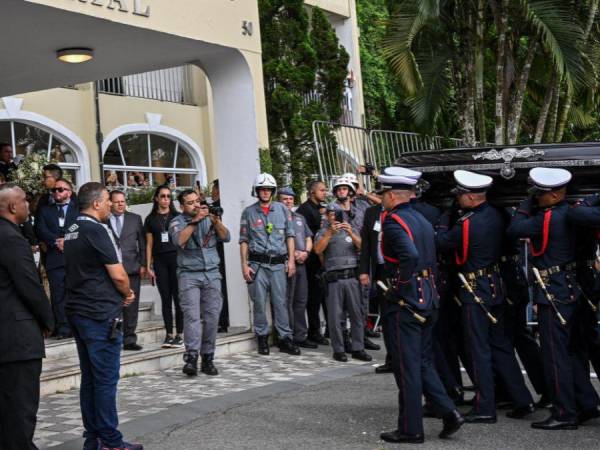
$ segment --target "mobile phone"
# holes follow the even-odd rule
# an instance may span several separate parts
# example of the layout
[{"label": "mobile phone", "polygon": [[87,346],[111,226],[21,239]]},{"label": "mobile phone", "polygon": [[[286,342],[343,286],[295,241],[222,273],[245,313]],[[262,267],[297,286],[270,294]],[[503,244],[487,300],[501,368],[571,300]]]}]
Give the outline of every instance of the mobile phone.
[{"label": "mobile phone", "polygon": [[344,222],[344,218],[343,211],[339,210],[336,210],[335,213],[335,221],[340,223]]}]

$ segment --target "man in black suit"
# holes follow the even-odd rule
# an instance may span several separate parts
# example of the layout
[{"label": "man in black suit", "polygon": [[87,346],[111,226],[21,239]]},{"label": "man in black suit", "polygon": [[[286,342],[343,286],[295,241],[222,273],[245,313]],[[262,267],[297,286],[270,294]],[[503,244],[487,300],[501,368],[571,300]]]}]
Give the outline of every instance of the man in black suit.
[{"label": "man in black suit", "polygon": [[66,231],[75,221],[79,213],[78,206],[71,196],[72,192],[72,185],[68,180],[58,179],[51,190],[54,204],[48,204],[39,208],[35,226],[36,233],[40,241],[44,243],[46,248],[45,265],[51,292],[52,305],[54,312],[56,324],[56,338],[61,339],[71,337],[71,332],[64,309],[65,293],[65,268],[63,251],[64,247],[64,238]]},{"label": "man in black suit", "polygon": [[10,183],[0,186],[0,246],[2,253],[0,260],[0,381],[0,447],[4,450],[22,450],[35,449],[33,439],[39,402],[40,382],[42,359],[45,355],[44,342],[43,337],[49,335],[54,326],[52,311],[39,279],[29,244],[20,231],[19,225],[27,220],[29,211],[25,193],[18,187]]},{"label": "man in black suit", "polygon": [[[56,181],[63,178],[63,172],[61,168],[57,165],[52,163],[44,166],[42,170],[42,178],[44,186],[48,191],[40,196],[37,205],[38,212],[42,206],[55,204],[54,203],[53,193],[50,191],[55,187]],[[73,192],[71,198],[76,199],[75,193]]]},{"label": "man in black suit", "polygon": [[129,277],[130,285],[135,294],[135,301],[128,306],[123,308],[123,349],[137,351],[142,349],[141,345],[137,344],[137,336],[135,332],[138,318],[141,278],[145,276],[146,258],[146,244],[144,228],[141,217],[136,214],[126,211],[127,206],[125,192],[115,190],[110,193],[110,199],[112,203],[109,224],[119,244],[123,265]]},{"label": "man in black suit", "polygon": [[17,167],[12,161],[13,157],[13,153],[11,145],[7,143],[0,142],[0,173],[4,174],[5,181],[12,181],[12,173]]},{"label": "man in black suit", "polygon": [[[381,317],[385,315],[385,299],[381,290],[375,287],[374,283],[380,280],[384,281],[384,261],[380,246],[380,240],[381,228],[380,217],[383,210],[381,205],[376,205],[368,208],[365,212],[363,226],[361,230],[361,247],[359,265],[359,279],[362,286],[373,286],[376,290],[376,297]],[[392,372],[389,353],[388,353],[384,364],[375,368],[375,373],[387,373]],[[387,335],[385,327],[385,321],[381,320],[384,339],[384,345],[388,350]]]}]

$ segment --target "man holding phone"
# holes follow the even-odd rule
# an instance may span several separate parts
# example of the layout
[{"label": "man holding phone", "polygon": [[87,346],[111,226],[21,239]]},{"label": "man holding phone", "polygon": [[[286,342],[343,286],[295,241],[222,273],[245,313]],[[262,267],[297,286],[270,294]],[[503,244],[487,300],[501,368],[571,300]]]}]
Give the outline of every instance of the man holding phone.
[{"label": "man holding phone", "polygon": [[76,221],[65,230],[64,245],[66,276],[66,300],[65,309],[77,346],[81,371],[80,403],[85,433],[84,449],[116,449],[143,450],[143,445],[126,443],[118,429],[116,396],[120,365],[120,354],[123,340],[121,318],[123,306],[128,306],[134,301],[135,295],[131,289],[128,276],[121,262],[120,252],[113,236],[105,222],[109,219],[111,204],[108,192],[101,183],[91,182],[83,185],[79,191],[80,213]]},{"label": "man holding phone", "polygon": [[327,307],[329,328],[334,359],[341,362],[347,362],[345,350],[342,326],[340,319],[347,311],[351,324],[351,354],[354,359],[369,361],[373,358],[364,351],[364,333],[361,288],[357,278],[358,254],[361,244],[361,239],[359,234],[344,218],[342,210],[335,204],[328,205],[326,216],[327,224],[317,233],[314,249],[315,253],[323,258],[323,263],[325,270],[325,279],[327,283]]}]

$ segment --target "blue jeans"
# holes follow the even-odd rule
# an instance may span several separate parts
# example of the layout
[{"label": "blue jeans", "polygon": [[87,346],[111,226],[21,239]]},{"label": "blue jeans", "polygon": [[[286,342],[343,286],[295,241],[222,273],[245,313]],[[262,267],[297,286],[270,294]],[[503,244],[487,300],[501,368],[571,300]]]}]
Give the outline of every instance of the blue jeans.
[{"label": "blue jeans", "polygon": [[117,384],[119,379],[120,355],[123,339],[121,332],[115,340],[109,340],[111,325],[111,320],[98,321],[74,314],[68,317],[77,346],[81,372],[80,403],[87,448],[100,438],[104,444],[110,447],[122,447],[122,435],[118,430],[118,419],[116,403]]}]

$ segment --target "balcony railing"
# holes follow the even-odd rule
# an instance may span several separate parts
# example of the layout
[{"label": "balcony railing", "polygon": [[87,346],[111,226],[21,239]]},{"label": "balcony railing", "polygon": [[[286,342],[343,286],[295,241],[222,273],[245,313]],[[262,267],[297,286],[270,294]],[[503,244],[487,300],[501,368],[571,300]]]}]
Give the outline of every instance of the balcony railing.
[{"label": "balcony railing", "polygon": [[102,80],[96,82],[97,86],[99,92],[108,94],[143,98],[190,105],[194,104],[193,97],[192,66],[188,65],[176,67],[120,77],[110,78]]}]

